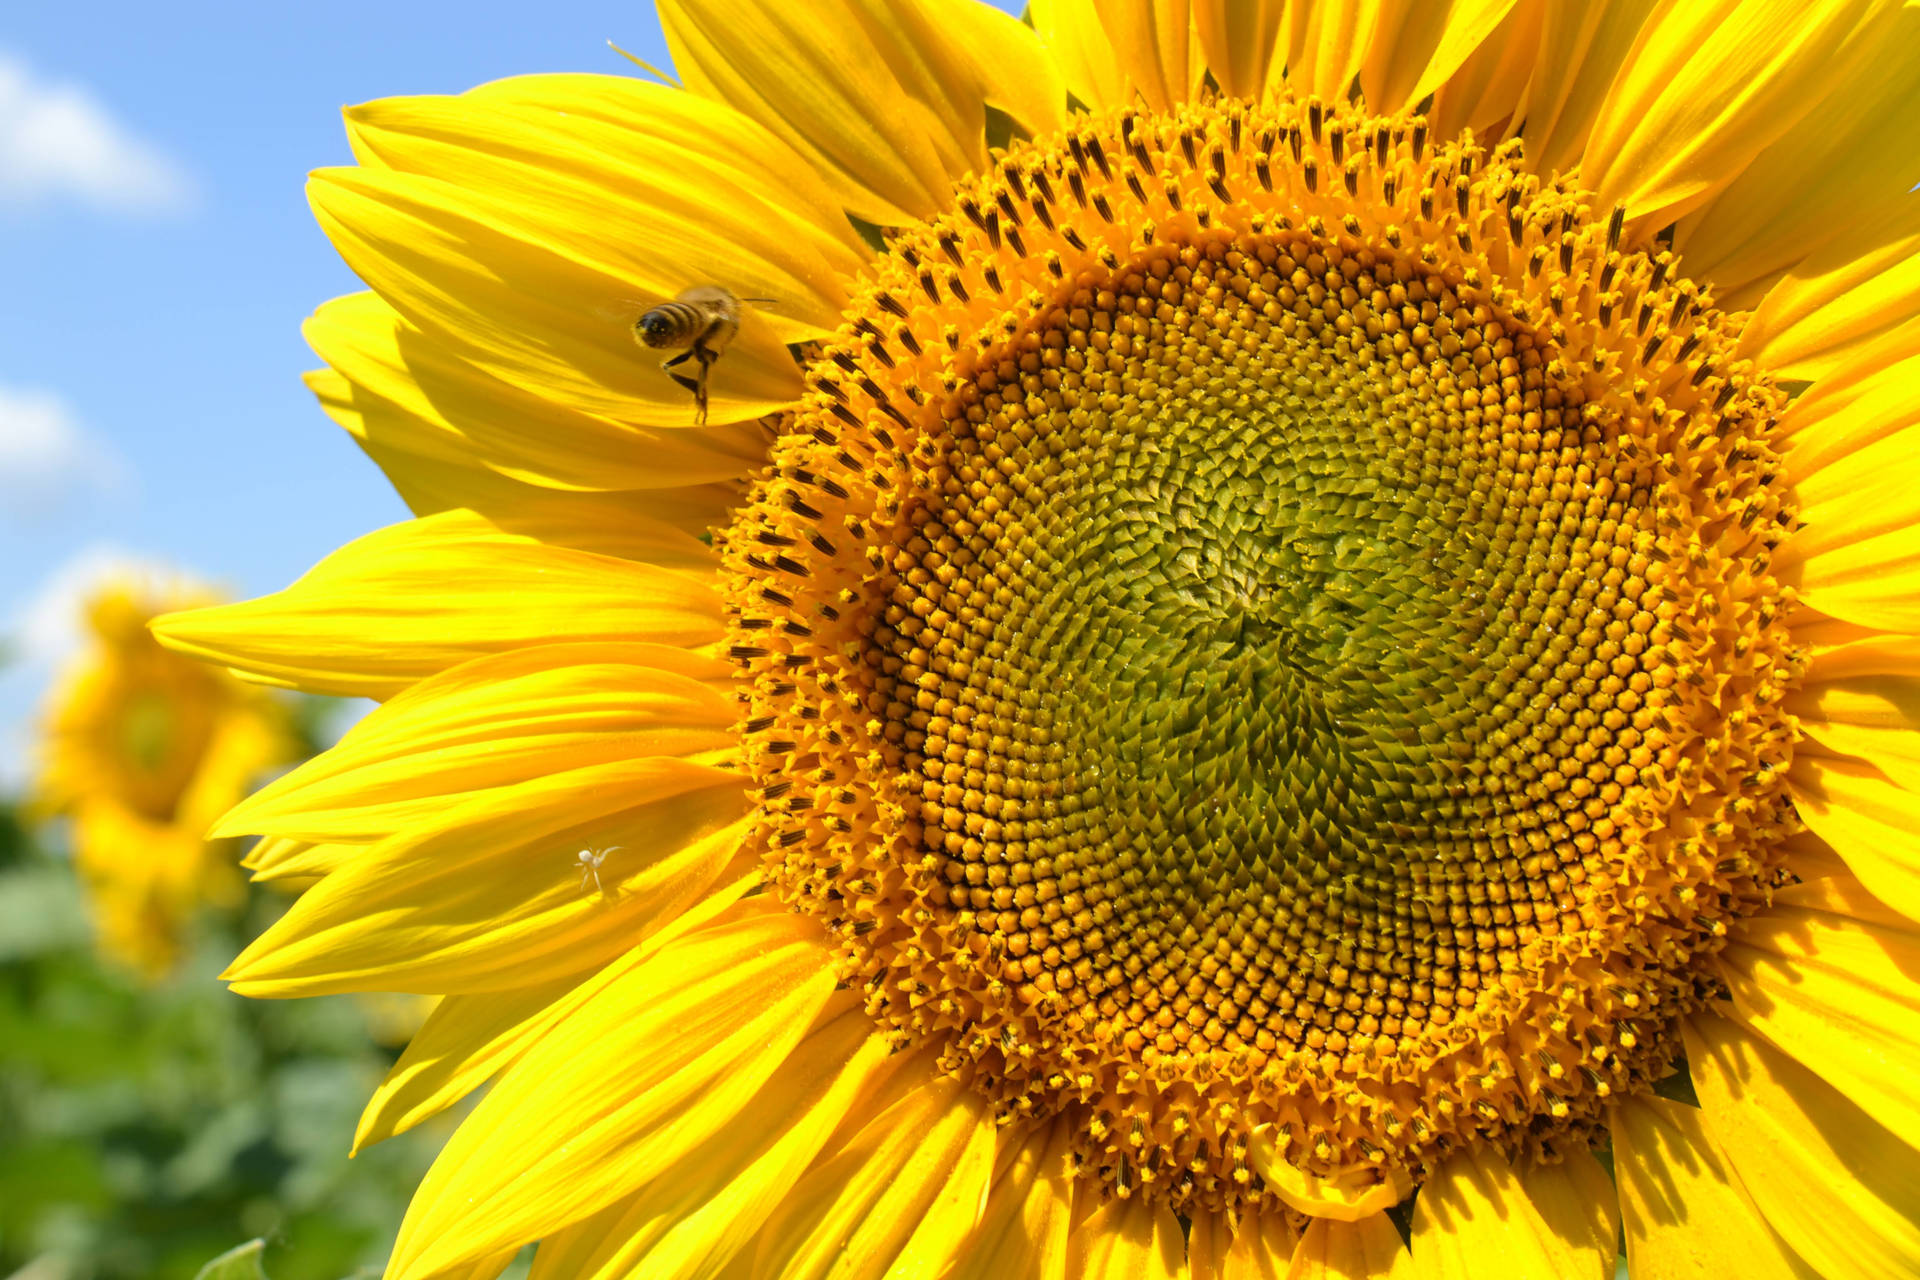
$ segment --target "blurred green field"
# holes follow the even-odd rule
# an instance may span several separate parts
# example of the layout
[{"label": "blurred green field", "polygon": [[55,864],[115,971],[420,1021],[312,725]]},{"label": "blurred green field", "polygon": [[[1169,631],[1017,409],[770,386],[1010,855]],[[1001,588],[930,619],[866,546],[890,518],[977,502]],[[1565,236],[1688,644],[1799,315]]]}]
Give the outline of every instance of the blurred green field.
[{"label": "blurred green field", "polygon": [[370,1027],[382,1014],[347,996],[269,1002],[232,996],[215,976],[291,899],[255,890],[240,913],[202,914],[177,972],[152,987],[96,958],[78,885],[65,860],[25,831],[12,807],[0,801],[0,1275],[26,1280],[191,1280],[211,1258],[254,1236],[267,1240],[263,1261],[272,1280],[325,1280],[378,1275],[410,1193],[450,1126],[431,1124],[347,1159],[346,1152],[360,1109],[399,1051],[376,1043]]}]

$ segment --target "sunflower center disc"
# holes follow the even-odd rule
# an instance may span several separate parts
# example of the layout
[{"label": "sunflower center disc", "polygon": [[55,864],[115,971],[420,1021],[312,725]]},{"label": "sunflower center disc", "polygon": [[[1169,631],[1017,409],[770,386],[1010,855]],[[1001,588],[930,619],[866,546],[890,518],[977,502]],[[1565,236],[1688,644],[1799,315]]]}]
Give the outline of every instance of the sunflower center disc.
[{"label": "sunflower center disc", "polygon": [[1767,557],[1784,524],[1769,448],[1773,393],[1726,370],[1723,325],[1660,260],[1620,254],[1575,198],[1467,145],[1427,149],[1421,124],[1237,104],[1157,121],[1125,114],[1014,153],[950,218],[898,236],[849,324],[810,367],[810,395],[725,543],[763,836],[778,892],[837,931],[872,1014],[1018,1114],[1081,1116],[1085,1167],[1127,1193],[1145,1184],[1184,1207],[1261,1197],[1278,1160],[1322,1178],[1416,1175],[1469,1135],[1519,1148],[1585,1131],[1606,1098],[1664,1070],[1673,1020],[1711,990],[1699,961],[1765,888],[1787,819],[1776,778],[1792,739],[1778,705],[1790,665]]}]

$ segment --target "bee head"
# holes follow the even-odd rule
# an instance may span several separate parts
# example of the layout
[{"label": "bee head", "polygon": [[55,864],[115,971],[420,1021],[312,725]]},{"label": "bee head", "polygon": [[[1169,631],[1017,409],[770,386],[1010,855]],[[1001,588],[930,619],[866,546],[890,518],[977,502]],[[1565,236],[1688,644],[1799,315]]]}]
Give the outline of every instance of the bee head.
[{"label": "bee head", "polygon": [[660,346],[671,340],[675,330],[675,326],[671,318],[656,309],[641,316],[634,326],[637,339],[646,346],[653,347]]}]

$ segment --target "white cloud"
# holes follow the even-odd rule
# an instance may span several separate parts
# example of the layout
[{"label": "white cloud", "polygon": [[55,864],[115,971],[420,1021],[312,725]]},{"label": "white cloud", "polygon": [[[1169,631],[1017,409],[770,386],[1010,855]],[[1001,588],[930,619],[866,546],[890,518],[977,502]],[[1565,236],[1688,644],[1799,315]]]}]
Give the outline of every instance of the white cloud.
[{"label": "white cloud", "polygon": [[181,211],[194,203],[194,182],[174,160],[128,131],[83,85],[37,78],[24,62],[0,50],[0,204],[30,205],[60,200],[75,201],[115,213],[165,213]]},{"label": "white cloud", "polygon": [[82,427],[66,402],[50,391],[0,385],[0,520],[19,527],[44,522],[88,501],[122,494],[128,487],[128,468],[117,450]]},{"label": "white cloud", "polygon": [[18,790],[26,781],[34,723],[54,676],[86,646],[86,602],[97,590],[111,583],[124,583],[163,599],[184,599],[206,592],[203,582],[161,558],[131,554],[116,546],[102,543],[87,547],[52,569],[28,598],[17,602],[0,621],[0,645],[4,645],[4,664],[0,664],[0,795]]}]

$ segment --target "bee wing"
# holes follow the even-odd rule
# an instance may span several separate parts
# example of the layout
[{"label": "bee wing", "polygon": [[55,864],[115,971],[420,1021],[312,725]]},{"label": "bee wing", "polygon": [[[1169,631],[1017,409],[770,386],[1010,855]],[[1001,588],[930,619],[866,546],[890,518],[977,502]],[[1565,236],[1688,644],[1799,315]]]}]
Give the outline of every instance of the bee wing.
[{"label": "bee wing", "polygon": [[609,299],[593,306],[592,310],[597,319],[630,327],[644,314],[666,300],[659,298],[646,298],[636,296]]}]

